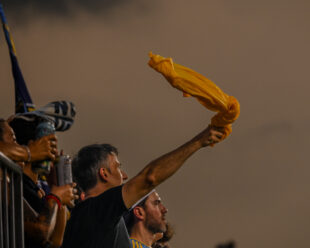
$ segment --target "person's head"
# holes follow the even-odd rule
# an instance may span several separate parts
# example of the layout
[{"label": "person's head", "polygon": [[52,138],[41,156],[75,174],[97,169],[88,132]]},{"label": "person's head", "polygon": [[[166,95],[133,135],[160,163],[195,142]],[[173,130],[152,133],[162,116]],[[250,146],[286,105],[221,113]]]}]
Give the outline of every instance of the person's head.
[{"label": "person's head", "polygon": [[[41,117],[39,117],[31,119],[26,118],[22,118],[22,116],[14,116],[16,117],[12,117],[12,119],[9,124],[12,129],[13,129],[16,136],[16,140],[18,144],[27,146],[31,140],[32,141],[33,141],[37,139],[36,134],[36,129],[39,124],[45,121],[45,119]],[[49,175],[51,166],[53,166],[51,161],[46,160],[43,164],[41,161],[31,162],[33,163],[27,162],[23,168],[23,172],[29,176],[34,175],[38,176],[39,174],[44,175]]]},{"label": "person's head", "polygon": [[130,216],[128,219],[127,227],[130,234],[133,232],[136,227],[146,229],[150,234],[154,234],[166,231],[166,221],[165,216],[168,210],[163,204],[157,192],[154,191],[145,199],[131,210]]},{"label": "person's head", "polygon": [[15,133],[18,144],[23,145],[28,145],[29,141],[31,140],[35,140],[35,132],[36,126],[39,124],[36,122],[29,122],[23,119],[15,118],[10,122],[10,125],[14,131]]},{"label": "person's head", "polygon": [[10,126],[6,120],[2,119],[0,119],[0,141],[2,141],[6,143],[16,143],[16,139],[15,134],[13,130]]},{"label": "person's head", "polygon": [[121,165],[117,158],[118,152],[116,148],[109,144],[94,144],[82,148],[75,157],[72,162],[72,166],[73,176],[74,179],[85,193],[94,187],[99,183],[104,184],[106,188],[114,187],[121,185],[123,181],[127,179],[126,173],[121,169]]}]

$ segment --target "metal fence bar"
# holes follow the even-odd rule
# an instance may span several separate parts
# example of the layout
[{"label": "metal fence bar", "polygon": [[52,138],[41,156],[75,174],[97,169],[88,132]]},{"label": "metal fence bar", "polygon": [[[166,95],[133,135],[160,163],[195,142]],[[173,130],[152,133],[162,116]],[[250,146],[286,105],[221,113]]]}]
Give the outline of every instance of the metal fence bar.
[{"label": "metal fence bar", "polygon": [[9,247],[9,230],[8,211],[8,193],[7,174],[7,167],[4,167],[3,172],[3,177],[4,181],[3,188],[3,197],[2,201],[3,209],[3,222],[4,240],[4,247]]},{"label": "metal fence bar", "polygon": [[15,173],[11,172],[9,177],[10,179],[10,189],[9,214],[9,224],[10,248],[16,248],[15,243],[16,238],[15,235],[15,195],[15,185],[14,174]]},{"label": "metal fence bar", "polygon": [[0,248],[4,248],[4,238],[3,231],[4,233],[3,224],[3,211],[2,207],[3,199],[2,201],[3,193],[2,195],[3,189],[3,184],[5,181],[3,175],[3,168],[0,162]]},{"label": "metal fence bar", "polygon": [[16,164],[11,160],[5,156],[1,151],[0,153],[0,163],[2,167],[6,167],[11,169],[10,170],[18,174],[22,175],[22,170],[20,166]]},{"label": "metal fence bar", "polygon": [[15,174],[15,184],[16,182],[15,189],[15,200],[16,198],[15,205],[15,225],[16,243],[16,247],[19,248],[19,247],[23,248],[24,246],[24,220],[23,201],[23,191],[22,174]]},{"label": "metal fence bar", "polygon": [[22,169],[17,165],[5,156],[0,152],[0,167],[2,171],[2,180],[0,183],[0,198],[1,202],[0,207],[0,239],[0,248],[24,248],[23,207],[22,179]]}]

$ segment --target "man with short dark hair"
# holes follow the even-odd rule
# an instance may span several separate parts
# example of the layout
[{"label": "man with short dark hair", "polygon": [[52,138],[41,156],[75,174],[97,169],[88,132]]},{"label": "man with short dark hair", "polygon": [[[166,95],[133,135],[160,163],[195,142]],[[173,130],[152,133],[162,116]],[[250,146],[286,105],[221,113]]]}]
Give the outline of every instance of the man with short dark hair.
[{"label": "man with short dark hair", "polygon": [[127,179],[127,176],[123,170],[117,156],[117,150],[109,145],[93,145],[84,147],[79,151],[72,164],[73,170],[73,175],[76,181],[85,193],[85,201],[82,202],[73,209],[71,217],[67,225],[63,244],[63,248],[76,248],[83,247],[95,248],[99,247],[112,248],[127,248],[131,247],[128,234],[122,216],[131,206],[161,183],[174,174],[190,156],[201,148],[220,141],[222,136],[222,129],[210,126],[192,139],[176,149],[156,159],[147,165],[143,170],[130,180],[123,185],[123,181]]}]

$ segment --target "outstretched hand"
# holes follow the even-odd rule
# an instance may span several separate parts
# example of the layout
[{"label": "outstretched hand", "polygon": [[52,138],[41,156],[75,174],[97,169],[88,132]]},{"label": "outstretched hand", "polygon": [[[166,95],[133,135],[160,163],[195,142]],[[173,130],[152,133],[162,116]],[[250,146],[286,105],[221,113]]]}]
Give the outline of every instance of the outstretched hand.
[{"label": "outstretched hand", "polygon": [[198,140],[200,142],[202,147],[208,146],[212,146],[217,143],[221,141],[224,133],[224,128],[212,126],[210,124],[207,128],[197,135],[194,139]]},{"label": "outstretched hand", "polygon": [[46,136],[34,141],[30,141],[28,145],[31,155],[31,161],[38,161],[46,159],[56,160],[55,159],[58,153],[57,148],[57,137],[53,134]]}]

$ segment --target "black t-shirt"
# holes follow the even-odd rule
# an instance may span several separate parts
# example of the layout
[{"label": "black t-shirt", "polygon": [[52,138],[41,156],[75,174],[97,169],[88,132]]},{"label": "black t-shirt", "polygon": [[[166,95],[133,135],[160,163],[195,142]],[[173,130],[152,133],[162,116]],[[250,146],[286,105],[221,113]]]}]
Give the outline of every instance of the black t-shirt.
[{"label": "black t-shirt", "polygon": [[34,183],[30,177],[29,177],[25,174],[23,174],[23,195],[24,197],[30,205],[36,212],[40,213],[43,209],[45,205],[45,199],[38,196],[38,191],[40,190],[39,186]]},{"label": "black t-shirt", "polygon": [[[40,198],[38,195],[38,192],[40,189],[27,175],[23,174],[23,195],[25,199],[31,207],[31,208],[35,210],[37,214],[41,213],[41,212],[45,207],[45,202],[44,198]],[[42,248],[42,244],[35,238],[27,234],[31,232],[31,230],[25,230],[25,248]],[[28,218],[30,216],[25,215],[25,218]]]},{"label": "black t-shirt", "polygon": [[62,248],[129,248],[131,247],[127,230],[122,216],[127,210],[122,198],[122,185],[108,190],[96,197],[90,198],[79,204],[74,208],[71,214],[71,217],[67,223]]}]

